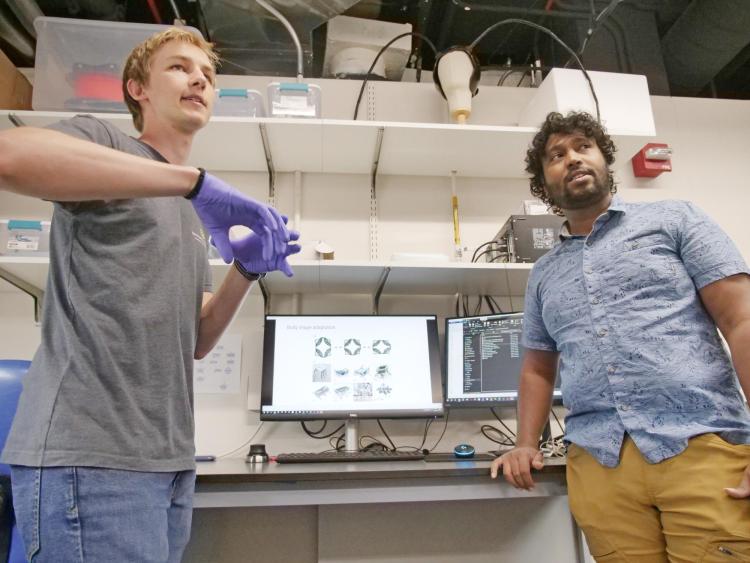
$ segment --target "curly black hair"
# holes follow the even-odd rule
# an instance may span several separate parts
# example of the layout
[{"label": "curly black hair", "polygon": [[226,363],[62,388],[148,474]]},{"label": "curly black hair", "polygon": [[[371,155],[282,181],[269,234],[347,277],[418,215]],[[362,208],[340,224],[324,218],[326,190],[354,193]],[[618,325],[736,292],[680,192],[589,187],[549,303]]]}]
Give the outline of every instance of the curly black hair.
[{"label": "curly black hair", "polygon": [[[550,137],[555,134],[571,134],[578,133],[595,140],[604,157],[608,167],[614,164],[616,148],[605,128],[592,116],[588,113],[571,111],[565,116],[557,112],[551,112],[547,116],[539,131],[535,136],[527,152],[525,160],[527,173],[531,174],[530,183],[530,190],[532,194],[551,207],[556,214],[563,215],[562,210],[553,204],[545,190],[543,159],[547,143]],[[617,190],[612,173],[608,168],[609,190],[613,195]]]}]

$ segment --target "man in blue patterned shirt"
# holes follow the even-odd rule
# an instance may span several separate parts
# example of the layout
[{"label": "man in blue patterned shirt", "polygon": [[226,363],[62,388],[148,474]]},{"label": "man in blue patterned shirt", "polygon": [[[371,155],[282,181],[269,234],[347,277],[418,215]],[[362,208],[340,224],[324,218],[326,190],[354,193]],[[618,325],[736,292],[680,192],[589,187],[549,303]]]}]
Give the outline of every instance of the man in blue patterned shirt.
[{"label": "man in blue patterned shirt", "polygon": [[[524,339],[525,353],[520,382],[518,442],[516,448],[494,461],[490,472],[494,479],[501,467],[506,480],[518,488],[532,489],[531,469],[544,466],[537,440],[549,414],[553,385],[559,367],[564,402],[569,412],[566,423],[568,493],[571,509],[596,559],[610,561],[750,561],[750,412],[740,392],[750,397],[750,271],[732,241],[709,217],[689,202],[675,201],[632,204],[619,200],[610,168],[616,147],[599,123],[586,113],[550,114],[534,139],[526,158],[532,192],[566,217],[558,245],[535,264],[526,289]],[[730,346],[731,360],[722,345],[717,326]]]}]

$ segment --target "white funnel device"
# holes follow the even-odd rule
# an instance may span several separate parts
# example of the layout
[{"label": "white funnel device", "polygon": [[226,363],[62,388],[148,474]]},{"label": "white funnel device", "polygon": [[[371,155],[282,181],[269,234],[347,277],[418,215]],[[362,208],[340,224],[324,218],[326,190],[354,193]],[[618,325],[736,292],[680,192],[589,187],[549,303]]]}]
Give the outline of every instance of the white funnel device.
[{"label": "white funnel device", "polygon": [[471,99],[476,93],[476,87],[479,77],[479,68],[476,60],[469,51],[462,48],[455,48],[441,54],[436,61],[434,75],[435,82],[448,103],[449,112],[453,121],[464,124],[471,113]]}]

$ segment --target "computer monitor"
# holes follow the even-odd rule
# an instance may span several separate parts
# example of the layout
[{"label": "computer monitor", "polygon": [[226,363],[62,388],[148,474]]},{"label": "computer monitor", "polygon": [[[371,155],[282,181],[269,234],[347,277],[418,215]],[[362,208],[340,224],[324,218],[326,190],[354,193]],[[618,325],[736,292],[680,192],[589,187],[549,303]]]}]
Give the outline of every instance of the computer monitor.
[{"label": "computer monitor", "polygon": [[443,414],[441,366],[438,341],[437,318],[433,315],[395,316],[352,315],[267,315],[265,321],[260,416],[261,420],[306,420],[435,417]]},{"label": "computer monitor", "polygon": [[[508,313],[446,319],[445,343],[446,361],[445,404],[449,407],[491,407],[513,404],[517,401],[519,380],[523,351],[521,340],[523,324],[523,313]],[[553,393],[553,402],[560,404],[562,396],[557,381]]]}]

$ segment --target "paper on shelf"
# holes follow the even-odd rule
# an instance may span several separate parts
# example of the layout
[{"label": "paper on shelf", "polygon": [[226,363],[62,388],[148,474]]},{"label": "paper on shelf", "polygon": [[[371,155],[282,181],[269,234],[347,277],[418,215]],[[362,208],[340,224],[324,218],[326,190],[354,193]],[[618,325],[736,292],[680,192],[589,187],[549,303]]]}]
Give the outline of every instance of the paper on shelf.
[{"label": "paper on shelf", "polygon": [[239,394],[240,390],[240,381],[242,350],[242,338],[240,334],[225,334],[210,353],[204,359],[195,361],[194,372],[194,389],[195,393]]}]

